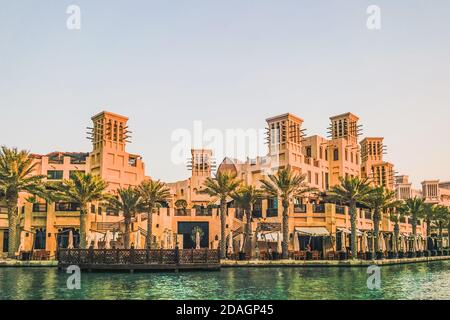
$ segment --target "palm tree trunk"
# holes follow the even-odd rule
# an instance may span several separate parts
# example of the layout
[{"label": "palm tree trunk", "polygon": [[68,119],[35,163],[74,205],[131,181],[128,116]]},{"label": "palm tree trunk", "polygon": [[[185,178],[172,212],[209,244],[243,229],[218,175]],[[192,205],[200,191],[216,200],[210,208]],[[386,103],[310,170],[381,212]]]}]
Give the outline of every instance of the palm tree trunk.
[{"label": "palm tree trunk", "polygon": [[447,247],[450,248],[450,222],[449,222],[447,227],[448,231],[448,240]]},{"label": "palm tree trunk", "polygon": [[282,244],[282,259],[289,259],[288,248],[289,227],[288,222],[289,222],[288,217],[288,212],[289,204],[287,200],[283,198],[283,207],[282,228],[283,237]]},{"label": "palm tree trunk", "polygon": [[399,231],[399,225],[397,221],[394,226],[394,251],[396,255],[398,252],[398,247]]},{"label": "palm tree trunk", "polygon": [[356,203],[351,201],[350,206],[350,210],[351,230],[351,245],[352,259],[355,260],[357,259],[357,237],[356,230],[357,230]]},{"label": "palm tree trunk", "polygon": [[379,249],[379,234],[380,214],[378,209],[375,209],[373,217],[374,229],[374,252],[376,253]]},{"label": "palm tree trunk", "polygon": [[440,244],[440,248],[438,249],[442,250],[443,248],[443,223],[439,223],[439,232]]},{"label": "palm tree trunk", "polygon": [[127,215],[124,220],[125,227],[124,240],[124,245],[125,249],[130,249],[130,223],[131,225],[130,217]]},{"label": "palm tree trunk", "polygon": [[251,221],[252,207],[250,206],[251,207],[247,209],[246,217],[247,215],[246,228],[246,238],[247,238],[245,251],[248,256],[252,257],[252,238]]},{"label": "palm tree trunk", "polygon": [[86,223],[87,213],[87,205],[83,205],[81,206],[80,215],[80,248],[83,249],[87,249],[87,240]]},{"label": "palm tree trunk", "polygon": [[430,243],[428,242],[432,241],[430,237],[431,235],[431,220],[429,219],[428,218],[426,222],[427,224],[426,232],[427,240],[427,251],[430,246]]},{"label": "palm tree trunk", "polygon": [[417,217],[414,215],[413,214],[412,221],[412,232],[415,238],[417,231]]},{"label": "palm tree trunk", "polygon": [[226,256],[226,236],[225,232],[226,222],[226,207],[227,203],[225,198],[222,198],[220,202],[221,228],[220,250],[220,258],[225,260]]},{"label": "palm tree trunk", "polygon": [[8,221],[9,225],[8,228],[9,232],[8,245],[8,258],[14,258],[15,256],[16,249],[17,243],[17,230],[18,208],[17,203],[18,199],[14,197],[7,201]]},{"label": "palm tree trunk", "polygon": [[155,203],[150,203],[149,206],[147,221],[147,230],[146,243],[146,247],[151,250],[152,234],[153,215],[153,213],[152,215],[154,204]]}]

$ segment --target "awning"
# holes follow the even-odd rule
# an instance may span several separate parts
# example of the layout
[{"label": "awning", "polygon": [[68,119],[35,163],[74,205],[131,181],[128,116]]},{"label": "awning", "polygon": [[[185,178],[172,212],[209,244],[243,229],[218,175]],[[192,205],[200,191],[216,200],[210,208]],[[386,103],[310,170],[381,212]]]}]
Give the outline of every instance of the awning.
[{"label": "awning", "polygon": [[[257,241],[268,242],[277,242],[278,240],[278,232],[274,232],[264,233],[259,232],[257,235]],[[282,235],[280,232],[280,234],[282,240]]]},{"label": "awning", "polygon": [[305,235],[314,236],[329,236],[330,234],[328,230],[324,227],[295,227],[295,232]]},{"label": "awning", "polygon": [[[337,228],[337,230],[346,234],[351,234],[351,230],[350,230],[346,228]],[[362,236],[364,234],[359,230],[357,228],[356,233],[358,236]]]}]

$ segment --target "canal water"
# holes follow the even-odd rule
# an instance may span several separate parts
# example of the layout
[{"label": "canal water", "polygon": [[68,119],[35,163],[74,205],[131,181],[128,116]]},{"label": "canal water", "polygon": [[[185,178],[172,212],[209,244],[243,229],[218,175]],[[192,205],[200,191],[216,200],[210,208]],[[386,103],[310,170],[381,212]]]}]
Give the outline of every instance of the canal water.
[{"label": "canal water", "polygon": [[380,270],[381,280],[380,289],[369,290],[367,286],[367,268],[320,268],[316,267],[302,268],[287,267],[283,268],[225,268],[217,272],[144,273],[81,273],[81,290],[67,290],[67,280],[69,275],[52,268],[0,268],[0,300],[11,299],[161,299],[169,300],[177,299],[224,299],[228,300],[265,299],[292,299],[296,300],[311,299],[450,299],[450,260],[425,263],[389,266],[382,266]]}]

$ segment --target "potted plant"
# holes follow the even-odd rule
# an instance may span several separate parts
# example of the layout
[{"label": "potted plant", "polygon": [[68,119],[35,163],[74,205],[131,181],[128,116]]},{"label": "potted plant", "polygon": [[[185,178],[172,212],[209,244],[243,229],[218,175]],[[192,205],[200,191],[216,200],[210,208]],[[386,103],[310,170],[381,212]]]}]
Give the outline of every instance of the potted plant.
[{"label": "potted plant", "polygon": [[370,252],[366,252],[366,260],[372,260],[373,258],[373,253],[369,251]]},{"label": "potted plant", "polygon": [[407,255],[408,258],[415,258],[416,256],[416,252],[412,251],[409,251]]},{"label": "potted plant", "polygon": [[347,260],[347,255],[346,251],[340,251],[338,252],[339,256],[339,260]]},{"label": "potted plant", "polygon": [[426,257],[430,257],[431,255],[431,251],[427,250],[423,251],[423,256]]},{"label": "potted plant", "polygon": [[431,256],[437,256],[437,251],[435,250],[431,250]]},{"label": "potted plant", "polygon": [[377,251],[376,254],[376,258],[377,260],[381,260],[384,259],[384,253],[381,251]]},{"label": "potted plant", "polygon": [[398,258],[405,258],[405,253],[403,251],[399,251],[398,254]]},{"label": "potted plant", "polygon": [[423,251],[417,251],[416,254],[417,257],[422,257],[423,255]]},{"label": "potted plant", "polygon": [[387,258],[390,259],[396,259],[398,255],[393,251],[388,251],[388,255]]}]

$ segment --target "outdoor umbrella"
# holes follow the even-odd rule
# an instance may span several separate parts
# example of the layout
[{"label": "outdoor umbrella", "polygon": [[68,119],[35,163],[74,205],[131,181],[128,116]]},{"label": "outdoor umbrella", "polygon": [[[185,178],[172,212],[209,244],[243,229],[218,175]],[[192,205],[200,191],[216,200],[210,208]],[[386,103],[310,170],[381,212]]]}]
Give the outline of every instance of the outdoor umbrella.
[{"label": "outdoor umbrella", "polygon": [[94,243],[93,247],[94,249],[98,249],[98,236],[95,232],[94,237]]},{"label": "outdoor umbrella", "polygon": [[277,253],[281,253],[282,251],[282,245],[281,234],[279,231],[277,234]]},{"label": "outdoor umbrella", "polygon": [[341,250],[346,250],[347,245],[346,244],[346,236],[344,232],[342,230],[341,232]]},{"label": "outdoor umbrella", "polygon": [[22,231],[20,233],[20,241],[19,246],[17,251],[18,251],[19,254],[22,250],[23,252],[25,248],[25,233],[26,232]]},{"label": "outdoor umbrella", "polygon": [[135,238],[135,247],[136,249],[140,249],[140,244],[141,233],[139,229],[136,233]]},{"label": "outdoor umbrella", "polygon": [[244,235],[242,232],[239,237],[239,251],[242,252],[244,251]]},{"label": "outdoor umbrella", "polygon": [[294,233],[294,251],[296,252],[300,251],[300,249],[298,235],[297,233]]},{"label": "outdoor umbrella", "polygon": [[71,249],[75,248],[74,247],[73,237],[73,233],[72,230],[70,230],[68,236],[68,247],[66,248]]},{"label": "outdoor umbrella", "polygon": [[196,249],[200,249],[200,234],[198,230],[196,233],[195,240],[196,238]]},{"label": "outdoor umbrella", "polygon": [[88,248],[90,247],[92,240],[91,241],[92,237],[92,233],[90,232],[88,232],[86,236],[86,241]]},{"label": "outdoor umbrella", "polygon": [[362,250],[363,252],[367,252],[368,250],[368,241],[367,234],[365,231],[362,236]]},{"label": "outdoor umbrella", "polygon": [[230,255],[232,255],[234,251],[233,248],[233,235],[231,230],[229,234],[229,239],[227,240],[229,240],[227,252]]},{"label": "outdoor umbrella", "polygon": [[111,234],[109,230],[107,230],[105,236],[105,249],[110,249]]},{"label": "outdoor umbrella", "polygon": [[380,250],[383,252],[387,251],[386,250],[386,243],[384,235],[380,233],[379,238]]}]

